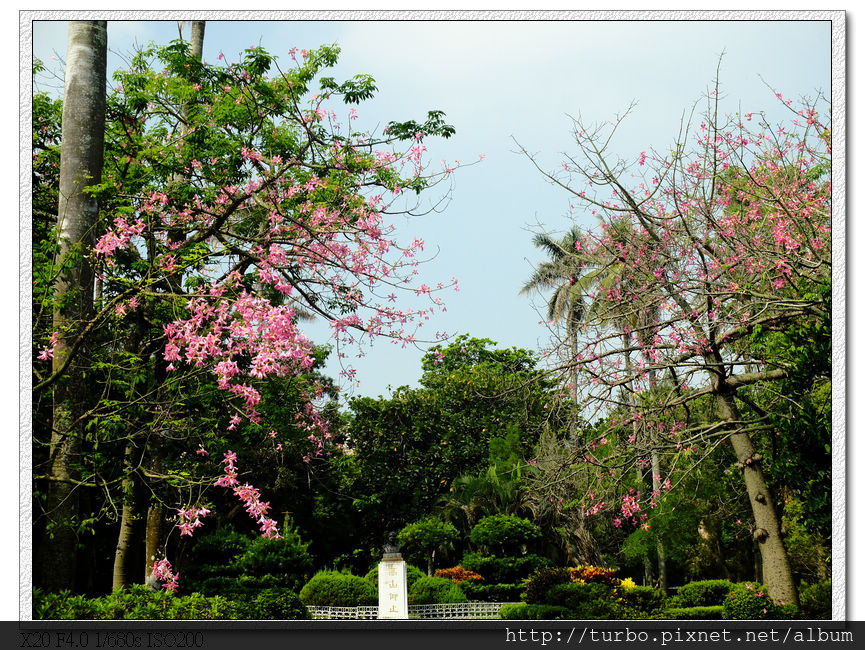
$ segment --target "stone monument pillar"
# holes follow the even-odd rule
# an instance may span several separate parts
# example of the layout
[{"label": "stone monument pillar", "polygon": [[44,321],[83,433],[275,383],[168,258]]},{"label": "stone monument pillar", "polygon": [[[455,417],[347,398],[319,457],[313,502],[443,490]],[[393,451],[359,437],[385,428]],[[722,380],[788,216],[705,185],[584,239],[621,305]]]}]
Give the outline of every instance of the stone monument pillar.
[{"label": "stone monument pillar", "polygon": [[384,547],[384,554],[378,571],[379,605],[378,619],[408,619],[407,584],[407,573],[406,564],[400,553],[395,534],[391,533]]}]

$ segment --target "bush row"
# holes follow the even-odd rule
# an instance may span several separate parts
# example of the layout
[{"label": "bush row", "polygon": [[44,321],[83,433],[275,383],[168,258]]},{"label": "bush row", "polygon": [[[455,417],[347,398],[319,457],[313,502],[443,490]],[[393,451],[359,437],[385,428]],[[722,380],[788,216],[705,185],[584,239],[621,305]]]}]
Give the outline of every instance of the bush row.
[{"label": "bush row", "polygon": [[134,585],[129,588],[116,590],[110,595],[93,598],[71,594],[67,591],[56,593],[46,593],[34,588],[33,601],[33,619],[94,620],[139,619],[185,619],[202,620],[235,619],[257,620],[268,619],[290,620],[311,618],[308,611],[296,594],[286,589],[274,588],[262,590],[252,598],[233,600],[220,596],[207,597],[197,592],[187,596],[178,596],[166,591],[154,591],[143,585]]},{"label": "bush row", "polygon": [[807,618],[831,618],[831,583],[827,582],[802,587],[800,591],[802,610],[788,604],[772,602],[764,585],[753,582],[734,583],[724,580],[713,580],[693,582],[681,587],[676,595],[670,598],[657,588],[636,586],[630,581],[621,582],[613,579],[613,571],[582,567],[576,569],[548,568],[539,570],[526,581],[523,597],[527,607],[509,608],[506,613],[508,617],[549,615],[554,618],[562,618],[559,609],[546,610],[547,607],[565,608],[569,619],[674,619],[685,620],[708,619],[753,620],[792,619],[800,616]]}]

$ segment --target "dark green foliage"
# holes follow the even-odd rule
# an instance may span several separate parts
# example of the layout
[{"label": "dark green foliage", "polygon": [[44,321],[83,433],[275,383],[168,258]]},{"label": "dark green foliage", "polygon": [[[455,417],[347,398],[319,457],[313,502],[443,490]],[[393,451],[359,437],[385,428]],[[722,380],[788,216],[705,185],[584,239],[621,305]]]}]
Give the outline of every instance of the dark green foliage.
[{"label": "dark green foliage", "polygon": [[246,552],[253,540],[248,536],[240,533],[230,527],[225,526],[203,535],[196,536],[192,550],[194,561],[185,570],[185,577],[191,578],[200,575],[209,575],[210,571],[215,569],[224,575],[227,566],[233,564],[236,558]]},{"label": "dark green foliage", "polygon": [[801,614],[803,619],[832,619],[832,594],[831,579],[811,585],[801,587],[799,593]]},{"label": "dark green foliage", "polygon": [[244,553],[236,559],[236,566],[244,575],[269,576],[268,582],[275,582],[281,587],[297,592],[307,580],[313,569],[312,559],[308,551],[308,543],[303,543],[295,529],[283,530],[281,538],[269,538],[259,537],[255,539]]},{"label": "dark green foliage", "polygon": [[367,580],[361,577],[350,574],[333,571],[320,571],[314,575],[306,585],[300,591],[300,598],[306,605],[327,606],[349,606],[372,605],[377,603],[377,588]]},{"label": "dark green foliage", "polygon": [[458,584],[446,578],[440,578],[425,576],[414,582],[408,592],[408,600],[409,604],[463,603],[469,600]]},{"label": "dark green foliage", "polygon": [[681,620],[719,620],[724,618],[722,612],[723,608],[720,606],[688,607],[690,608],[670,608],[664,611],[662,618]]},{"label": "dark green foliage", "polygon": [[470,601],[495,602],[514,602],[519,600],[523,589],[522,583],[511,583],[484,584],[473,580],[467,580],[459,583],[460,586]]},{"label": "dark green foliage", "polygon": [[[832,361],[831,280],[825,276],[817,283],[803,283],[802,299],[813,301],[817,309],[783,329],[755,326],[751,336],[749,351],[753,358],[783,367],[788,371],[788,375],[769,391],[758,384],[748,389],[749,397],[759,405],[769,419],[772,432],[764,447],[772,453],[765,464],[770,484],[792,488],[802,505],[799,514],[807,531],[823,542],[827,549],[832,527],[831,494],[832,489],[831,456],[831,375]],[[813,577],[796,566],[796,558],[791,556],[794,572],[811,581]],[[777,395],[796,396],[795,399],[777,399]]]},{"label": "dark green foliage", "polygon": [[616,602],[614,590],[606,585],[595,583],[582,584],[573,582],[554,586],[547,593],[547,604],[567,607],[573,619],[612,619],[621,618],[622,611]]},{"label": "dark green foliage", "polygon": [[722,605],[730,590],[734,587],[732,582],[725,580],[707,580],[689,583],[679,588],[675,596],[675,606],[684,608]]},{"label": "dark green foliage", "polygon": [[415,560],[422,556],[426,562],[428,574],[432,574],[434,554],[437,550],[452,548],[459,535],[457,529],[451,524],[434,517],[429,517],[407,525],[400,530],[397,538],[400,544],[407,547],[407,552],[412,553]]},{"label": "dark green foliage", "polygon": [[795,614],[795,608],[774,603],[768,594],[767,588],[762,584],[754,582],[736,583],[725,598],[722,604],[723,618],[733,620],[768,620],[794,618]]},{"label": "dark green foliage", "polygon": [[359,397],[351,401],[352,421],[350,425],[354,469],[347,492],[356,495],[353,505],[369,529],[364,537],[377,546],[386,530],[398,530],[406,524],[428,515],[437,499],[447,496],[454,480],[463,475],[477,475],[488,468],[490,459],[490,441],[497,438],[510,440],[509,447],[523,457],[529,454],[545,423],[550,422],[551,384],[540,377],[535,353],[518,349],[496,349],[494,341],[461,336],[448,345],[432,347],[424,357],[420,389],[397,388],[390,398]]},{"label": "dark green foliage", "polygon": [[515,516],[498,514],[482,518],[473,528],[471,532],[471,543],[492,550],[500,550],[502,555],[513,554],[519,554],[523,547],[541,538],[542,534],[539,527],[527,520]]},{"label": "dark green foliage", "polygon": [[501,619],[510,620],[560,620],[569,618],[569,611],[566,607],[558,606],[518,603],[504,605],[501,609],[499,615]]},{"label": "dark green foliage", "polygon": [[43,619],[61,619],[65,620],[86,619],[93,619],[97,610],[96,606],[92,600],[80,594],[72,594],[67,590],[56,593],[47,593],[37,587],[33,589],[33,618],[38,620]]},{"label": "dark green foliage", "polygon": [[526,555],[521,557],[494,557],[484,556],[477,553],[466,553],[463,557],[461,564],[464,568],[477,572],[485,578],[488,584],[495,583],[514,583],[519,582],[539,569],[551,566],[553,562],[545,557],[533,554]]},{"label": "dark green foliage", "polygon": [[665,593],[659,589],[648,586],[638,586],[627,589],[621,588],[616,590],[619,596],[624,617],[631,619],[658,618],[664,609],[667,599]]},{"label": "dark green foliage", "polygon": [[554,567],[552,568],[543,568],[538,570],[529,577],[525,584],[525,592],[523,598],[526,603],[533,604],[541,604],[546,602],[546,595],[550,588],[559,584],[566,584],[571,582],[571,578],[568,569],[561,567]]},{"label": "dark green foliage", "polygon": [[176,596],[165,591],[155,592],[143,585],[135,585],[127,589],[117,590],[106,596],[88,599],[81,595],[72,595],[68,592],[46,594],[38,589],[34,589],[33,614],[35,619],[132,620],[169,619],[191,619],[212,620],[242,618],[242,608],[232,601],[222,597],[206,597],[197,593],[187,596]]},{"label": "dark green foliage", "polygon": [[238,618],[250,620],[299,620],[312,618],[309,611],[297,594],[288,589],[274,587],[259,591],[253,598],[235,601],[235,607],[238,614]]},{"label": "dark green foliage", "polygon": [[282,538],[273,539],[261,537],[251,538],[226,527],[217,528],[214,532],[197,538],[191,552],[192,561],[183,571],[181,586],[184,592],[199,592],[208,596],[250,599],[263,589],[282,588],[297,593],[312,573],[313,565],[307,542],[302,541],[295,528],[290,525],[281,527]]}]

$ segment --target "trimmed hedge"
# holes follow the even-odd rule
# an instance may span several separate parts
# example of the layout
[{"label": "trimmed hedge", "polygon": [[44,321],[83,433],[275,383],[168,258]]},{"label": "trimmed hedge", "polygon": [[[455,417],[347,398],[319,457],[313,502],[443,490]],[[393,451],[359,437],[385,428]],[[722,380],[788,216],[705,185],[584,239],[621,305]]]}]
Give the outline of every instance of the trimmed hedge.
[{"label": "trimmed hedge", "polygon": [[463,603],[468,601],[467,597],[458,584],[449,579],[426,576],[417,580],[408,591],[408,603],[412,605],[446,603]]},{"label": "trimmed hedge", "polygon": [[534,542],[542,537],[542,532],[539,527],[526,519],[511,515],[497,514],[481,518],[471,531],[470,539],[473,544],[492,549],[497,548],[507,552],[514,552],[524,545]]},{"label": "trimmed hedge", "polygon": [[171,620],[186,619],[209,620],[234,619],[306,619],[310,617],[306,608],[294,593],[283,589],[274,589],[261,592],[250,600],[230,600],[221,596],[207,597],[197,592],[187,596],[178,596],[165,591],[153,591],[145,585],[134,585],[127,589],[120,589],[107,596],[92,598],[72,594],[67,591],[47,594],[36,588],[33,594],[33,619],[94,620]]},{"label": "trimmed hedge", "polygon": [[183,578],[180,589],[182,593],[199,592],[207,596],[221,596],[231,599],[250,599],[263,590],[275,588],[297,592],[310,577],[313,569],[312,558],[308,550],[309,544],[302,541],[296,529],[290,526],[283,529],[283,536],[279,538],[249,537],[226,527],[220,528],[195,540],[192,553],[195,560],[183,569]]},{"label": "trimmed hedge", "polygon": [[460,587],[470,601],[499,602],[512,602],[520,600],[523,587],[522,583],[486,584],[471,580],[467,580],[459,583]]},{"label": "trimmed hedge", "polygon": [[258,592],[256,596],[248,601],[235,601],[235,607],[238,612],[243,614],[237,617],[249,620],[299,620],[312,618],[306,606],[297,594],[288,589],[278,588],[270,588]]},{"label": "trimmed hedge", "polygon": [[467,553],[462,557],[461,566],[466,569],[476,572],[483,576],[489,584],[498,583],[509,584],[518,583],[541,568],[550,567],[553,563],[548,558],[533,554],[526,555],[519,557],[494,557],[486,556],[476,553]]},{"label": "trimmed hedge", "polygon": [[501,608],[499,615],[501,619],[510,620],[557,620],[568,619],[570,612],[566,607],[560,606],[518,603],[505,605]]},{"label": "trimmed hedge", "polygon": [[662,613],[667,601],[666,595],[662,590],[647,586],[637,586],[629,588],[617,587],[616,592],[619,596],[624,617],[636,619],[658,618]]},{"label": "trimmed hedge", "polygon": [[686,608],[716,606],[721,605],[735,584],[727,580],[705,580],[688,583],[679,588],[673,600],[678,608]]},{"label": "trimmed hedge", "polygon": [[617,619],[622,617],[622,610],[616,601],[614,589],[606,585],[595,583],[572,583],[553,586],[547,593],[547,604],[567,607],[573,619]]},{"label": "trimmed hedge", "polygon": [[822,582],[811,585],[803,585],[800,589],[799,598],[802,618],[809,619],[831,619],[832,615],[832,595],[831,580],[827,580]]},{"label": "trimmed hedge", "polygon": [[532,574],[525,583],[525,593],[523,598],[526,603],[539,605],[545,603],[547,592],[554,586],[561,584],[566,584],[571,582],[571,574],[567,568],[559,567],[541,568]]},{"label": "trimmed hedge", "polygon": [[670,608],[665,611],[663,617],[666,618],[680,620],[718,620],[723,619],[722,606],[709,606],[682,608]]},{"label": "trimmed hedge", "polygon": [[306,605],[323,606],[350,606],[373,605],[378,604],[377,587],[364,578],[347,573],[343,573],[335,571],[320,571],[312,577],[306,585],[300,591],[300,598]]},{"label": "trimmed hedge", "polygon": [[736,583],[722,603],[722,611],[724,619],[737,620],[769,620],[794,618],[796,614],[795,606],[775,604],[769,596],[765,585],[754,582]]}]

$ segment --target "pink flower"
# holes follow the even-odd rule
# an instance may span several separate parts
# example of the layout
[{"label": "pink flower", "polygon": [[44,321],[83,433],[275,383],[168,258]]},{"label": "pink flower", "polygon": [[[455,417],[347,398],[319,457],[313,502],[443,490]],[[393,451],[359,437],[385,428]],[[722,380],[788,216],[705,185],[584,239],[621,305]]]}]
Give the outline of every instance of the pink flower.
[{"label": "pink flower", "polygon": [[59,333],[55,330],[49,338],[49,344],[46,348],[42,349],[38,355],[38,359],[43,360],[49,360],[53,358],[55,348],[58,342]]}]

